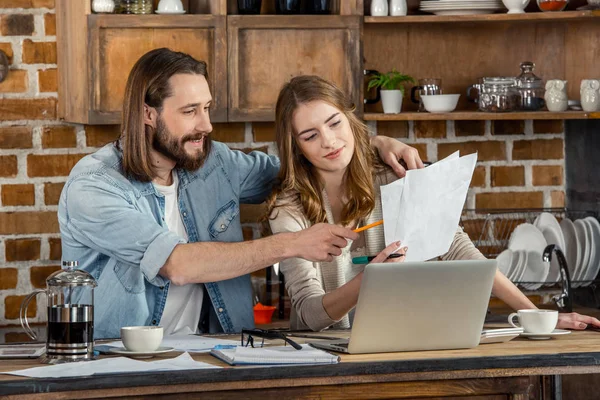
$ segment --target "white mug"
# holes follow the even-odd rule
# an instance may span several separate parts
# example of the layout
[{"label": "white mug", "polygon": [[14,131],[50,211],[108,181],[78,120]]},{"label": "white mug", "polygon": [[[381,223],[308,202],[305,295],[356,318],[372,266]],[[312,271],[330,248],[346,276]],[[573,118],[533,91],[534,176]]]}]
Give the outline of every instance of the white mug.
[{"label": "white mug", "polygon": [[[556,327],[558,320],[558,311],[551,310],[525,309],[509,315],[508,320],[509,324],[516,328],[523,328],[526,333],[541,334],[547,334],[553,332]],[[513,323],[514,316],[518,317],[520,325]]]},{"label": "white mug", "polygon": [[159,348],[163,338],[163,327],[157,326],[133,326],[129,327],[125,327],[121,328],[121,339],[126,349],[133,352],[151,352],[156,350]]}]

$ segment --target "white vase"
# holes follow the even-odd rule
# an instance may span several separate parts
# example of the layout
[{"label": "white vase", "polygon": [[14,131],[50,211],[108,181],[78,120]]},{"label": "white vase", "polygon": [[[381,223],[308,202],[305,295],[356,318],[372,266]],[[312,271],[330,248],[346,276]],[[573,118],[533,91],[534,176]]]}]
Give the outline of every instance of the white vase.
[{"label": "white vase", "polygon": [[389,14],[392,16],[406,16],[407,14],[407,4],[406,0],[390,0],[389,7]]},{"label": "white vase", "polygon": [[400,113],[402,105],[403,97],[403,92],[399,90],[381,90],[380,92],[383,109],[385,114],[396,114]]},{"label": "white vase", "polygon": [[580,96],[581,106],[584,112],[595,112],[600,110],[600,80],[591,79],[589,80],[582,80],[580,90]]},{"label": "white vase", "polygon": [[512,14],[525,13],[525,9],[529,3],[530,0],[502,0],[503,3],[507,9],[508,9],[507,14]]},{"label": "white vase", "polygon": [[568,106],[568,99],[566,91],[567,84],[567,80],[560,80],[556,79],[547,81],[545,88],[546,90],[544,98],[546,102],[546,106],[550,112],[562,112],[567,110]]},{"label": "white vase", "polygon": [[112,13],[114,10],[115,6],[115,2],[112,0],[93,0],[92,5],[92,10],[96,13]]},{"label": "white vase", "polygon": [[372,0],[370,10],[371,16],[387,16],[388,14],[388,1],[386,0]]}]

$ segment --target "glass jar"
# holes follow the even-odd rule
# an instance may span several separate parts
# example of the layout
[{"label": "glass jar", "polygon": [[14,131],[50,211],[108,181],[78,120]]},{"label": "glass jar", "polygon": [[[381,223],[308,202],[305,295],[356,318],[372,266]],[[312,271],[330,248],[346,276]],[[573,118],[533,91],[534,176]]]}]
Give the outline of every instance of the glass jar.
[{"label": "glass jar", "polygon": [[544,96],[545,90],[542,79],[536,76],[533,71],[536,65],[532,62],[527,61],[520,64],[521,74],[516,79],[517,87],[521,98],[520,101],[520,109],[526,111],[537,111],[542,109],[545,104]]},{"label": "glass jar", "polygon": [[153,0],[120,0],[119,9],[120,13],[125,14],[153,14]]},{"label": "glass jar", "polygon": [[552,12],[561,11],[565,8],[568,3],[568,0],[536,0],[537,2],[538,8],[542,11],[548,11]]},{"label": "glass jar", "polygon": [[478,99],[479,110],[486,112],[505,112],[517,110],[520,100],[520,96],[516,85],[515,78],[511,77],[485,77],[483,81]]}]

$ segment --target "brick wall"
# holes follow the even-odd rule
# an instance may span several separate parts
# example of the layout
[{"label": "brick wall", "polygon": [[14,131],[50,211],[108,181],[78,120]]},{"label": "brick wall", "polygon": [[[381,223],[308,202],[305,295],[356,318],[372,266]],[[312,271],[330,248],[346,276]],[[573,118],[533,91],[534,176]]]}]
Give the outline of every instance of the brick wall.
[{"label": "brick wall", "polygon": [[[54,0],[0,0],[0,49],[8,54],[11,64],[8,80],[0,84],[0,325],[18,324],[18,310],[23,296],[37,288],[44,287],[47,275],[59,268],[61,253],[56,212],[59,195],[69,170],[83,156],[117,137],[117,126],[86,126],[63,123],[57,119],[57,75]],[[561,122],[532,121],[484,122],[442,122],[397,122],[370,124],[373,131],[399,138],[416,146],[424,158],[434,161],[457,149],[467,152],[478,150],[480,157],[467,207],[525,207],[562,206],[564,201],[563,126]],[[216,124],[213,137],[236,148],[261,148],[273,152],[274,127],[270,123],[236,124]],[[245,238],[259,237],[261,228],[251,223],[257,212],[248,211],[243,214]],[[45,317],[43,299],[39,296],[40,304],[32,303],[30,314],[34,321],[43,321]]]}]

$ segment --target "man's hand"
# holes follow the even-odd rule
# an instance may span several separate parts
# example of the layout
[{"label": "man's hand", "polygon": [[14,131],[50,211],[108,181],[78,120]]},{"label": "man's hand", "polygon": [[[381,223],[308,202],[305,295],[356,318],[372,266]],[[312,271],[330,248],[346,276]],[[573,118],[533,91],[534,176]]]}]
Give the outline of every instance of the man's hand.
[{"label": "man's hand", "polygon": [[358,238],[358,234],[348,229],[335,225],[320,223],[306,229],[295,233],[293,240],[289,244],[291,253],[295,257],[303,258],[309,261],[318,262],[326,261],[331,262],[334,256],[338,256],[342,254],[342,249],[346,247],[347,243],[346,239],[355,240]]},{"label": "man's hand", "polygon": [[[375,136],[371,138],[371,145],[376,148],[380,157],[387,165],[391,167],[399,178],[403,178],[406,174],[406,169],[419,169],[424,167],[423,163],[416,149],[397,140],[384,136]],[[400,158],[404,161],[406,168],[399,163]]]}]

